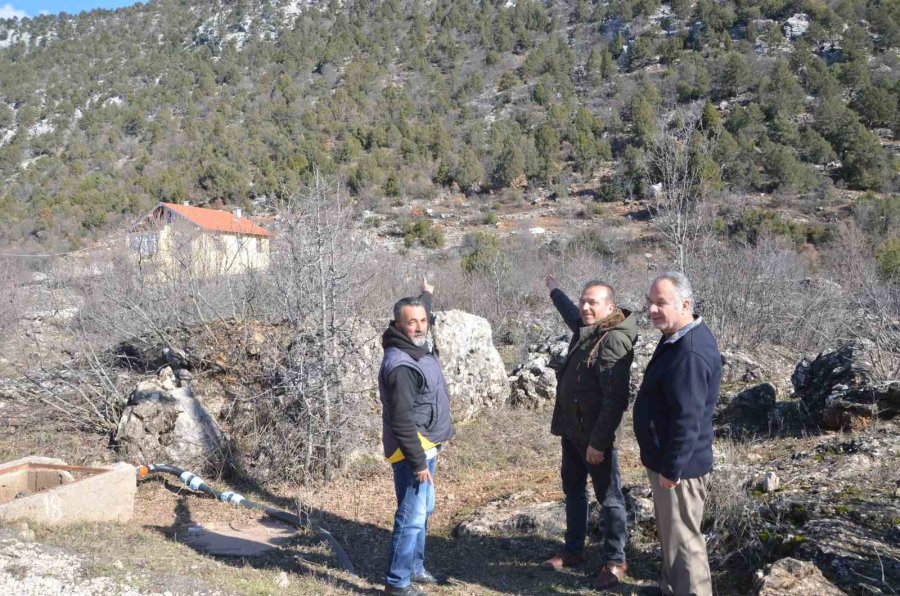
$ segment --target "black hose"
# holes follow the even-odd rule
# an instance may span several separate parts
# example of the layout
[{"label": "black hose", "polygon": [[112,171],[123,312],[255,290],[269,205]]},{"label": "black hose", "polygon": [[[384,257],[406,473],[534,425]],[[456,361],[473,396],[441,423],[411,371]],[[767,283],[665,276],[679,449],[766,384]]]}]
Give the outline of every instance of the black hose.
[{"label": "black hose", "polygon": [[143,478],[152,473],[166,473],[179,477],[184,484],[193,490],[204,493],[222,502],[244,507],[249,509],[262,511],[272,517],[300,527],[313,529],[320,538],[329,543],[342,568],[349,573],[356,576],[355,569],[351,561],[335,537],[325,529],[312,523],[308,516],[301,517],[285,511],[262,505],[248,499],[237,493],[226,491],[220,492],[211,487],[201,478],[193,473],[173,466],[162,464],[150,464],[137,467],[137,474],[139,478]]}]

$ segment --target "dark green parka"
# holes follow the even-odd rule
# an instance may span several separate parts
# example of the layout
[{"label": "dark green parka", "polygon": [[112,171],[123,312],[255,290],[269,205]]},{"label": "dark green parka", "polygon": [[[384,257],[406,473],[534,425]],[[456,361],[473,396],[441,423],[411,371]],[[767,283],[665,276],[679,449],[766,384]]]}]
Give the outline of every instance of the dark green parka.
[{"label": "dark green parka", "polygon": [[617,429],[628,406],[630,371],[634,355],[633,347],[637,337],[637,329],[632,312],[618,308],[612,315],[592,326],[582,326],[580,310],[561,290],[555,288],[550,295],[555,306],[573,333],[566,360],[557,373],[557,396],[551,424],[551,433],[567,438],[581,445],[588,445],[601,452],[614,446]]}]

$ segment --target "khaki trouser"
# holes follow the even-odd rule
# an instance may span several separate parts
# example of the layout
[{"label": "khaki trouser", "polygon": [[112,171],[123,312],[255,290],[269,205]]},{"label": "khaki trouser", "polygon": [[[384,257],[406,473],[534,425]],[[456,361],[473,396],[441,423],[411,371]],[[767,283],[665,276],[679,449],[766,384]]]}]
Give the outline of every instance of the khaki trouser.
[{"label": "khaki trouser", "polygon": [[694,479],[684,479],[674,488],[669,490],[659,487],[659,474],[648,469],[655,509],[657,529],[661,545],[662,563],[659,575],[659,587],[663,594],[679,596],[711,596],[712,585],[705,540],[700,529],[709,480],[709,474]]}]

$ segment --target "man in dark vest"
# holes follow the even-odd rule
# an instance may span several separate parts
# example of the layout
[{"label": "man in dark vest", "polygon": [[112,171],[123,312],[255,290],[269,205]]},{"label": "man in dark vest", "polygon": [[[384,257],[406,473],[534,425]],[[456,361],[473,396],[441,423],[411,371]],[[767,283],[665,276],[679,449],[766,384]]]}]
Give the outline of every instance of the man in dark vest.
[{"label": "man in dark vest", "polygon": [[707,596],[713,594],[705,540],[700,528],[713,460],[712,444],[713,432],[712,419],[718,397],[722,372],[721,357],[715,338],[700,316],[693,315],[693,298],[691,284],[682,273],[666,272],[655,279],[648,294],[649,314],[652,325],[663,334],[647,367],[634,406],[633,423],[642,463],[647,469],[653,496],[658,535],[661,543],[662,563],[659,575],[659,588],[663,594]]},{"label": "man in dark vest", "polygon": [[427,336],[431,315],[432,286],[425,280],[419,298],[402,298],[393,307],[393,319],[382,337],[384,355],[378,378],[379,393],[383,409],[383,439],[384,455],[392,466],[395,491],[398,505],[395,515],[385,583],[385,594],[414,596],[425,595],[415,585],[437,584],[438,580],[424,568],[427,521],[435,506],[434,474],[437,454],[443,443],[453,437],[449,396],[439,361],[430,351]]},{"label": "man in dark vest", "polygon": [[597,589],[608,589],[618,584],[627,571],[625,553],[626,531],[626,513],[619,472],[615,435],[628,404],[630,372],[637,329],[631,312],[616,307],[613,287],[601,281],[590,281],[584,287],[577,307],[559,288],[555,277],[548,275],[546,281],[553,303],[573,333],[565,363],[557,372],[557,394],[550,432],[561,437],[562,447],[561,477],[564,492],[567,525],[564,550],[544,563],[544,567],[555,570],[583,565],[588,514],[587,479],[590,475],[599,504],[604,528],[603,563],[593,583]]}]

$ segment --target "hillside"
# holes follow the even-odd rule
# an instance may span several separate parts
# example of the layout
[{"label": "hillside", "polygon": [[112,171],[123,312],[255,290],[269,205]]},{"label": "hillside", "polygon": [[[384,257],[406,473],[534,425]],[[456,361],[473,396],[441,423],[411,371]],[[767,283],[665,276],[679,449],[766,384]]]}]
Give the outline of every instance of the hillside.
[{"label": "hillside", "polygon": [[577,183],[587,183],[596,202],[644,198],[655,180],[645,158],[665,115],[679,107],[704,108],[703,129],[715,133],[709,173],[716,193],[772,193],[799,198],[808,212],[833,196],[833,188],[892,191],[895,187],[900,7],[895,1],[821,1],[578,2],[330,2],[269,0],[263,3],[157,0],[125,9],[0,22],[0,209],[0,245],[65,250],[106,235],[162,199],[264,211],[319,171],[343,181],[362,207],[373,209],[418,199],[426,203],[457,188],[474,197],[472,209],[486,212],[497,203],[542,194],[565,195]]},{"label": "hillside", "polygon": [[[647,288],[658,272],[684,270],[694,287],[694,303],[721,347],[725,374],[715,418],[715,470],[704,523],[717,594],[747,594],[786,568],[820,581],[815,589],[771,587],[765,594],[894,593],[900,579],[900,431],[900,0],[635,0],[587,1],[154,0],[125,9],[0,22],[0,462],[34,454],[59,457],[73,464],[169,462],[201,474],[212,484],[320,521],[346,549],[359,575],[343,572],[325,544],[306,529],[266,557],[214,557],[197,552],[181,539],[202,523],[243,525],[255,516],[158,477],[140,480],[133,525],[0,525],[0,591],[89,593],[372,594],[383,582],[382,553],[392,525],[391,474],[379,452],[381,421],[376,379],[383,331],[398,297],[435,285],[433,334],[452,393],[458,435],[441,456],[439,504],[428,534],[434,570],[451,576],[435,594],[592,594],[585,572],[543,573],[537,565],[562,544],[559,442],[548,431],[557,365],[570,336],[548,296],[548,274],[574,299],[589,278],[615,286],[616,304],[633,312],[640,328],[630,382],[636,390],[659,337],[648,318]],[[225,261],[226,242],[209,242],[209,226],[172,232],[182,243],[166,254],[154,229],[126,248],[126,229],[161,201],[222,209],[215,221],[250,218],[272,234],[251,244],[265,265],[235,271],[208,267],[198,244]],[[614,594],[651,593],[660,557],[645,475],[627,412],[619,445],[630,519],[629,578]],[[192,412],[209,433],[183,421]]]}]

